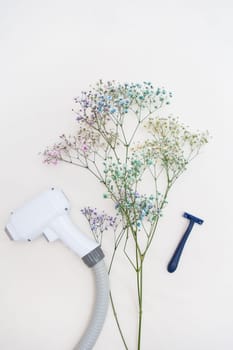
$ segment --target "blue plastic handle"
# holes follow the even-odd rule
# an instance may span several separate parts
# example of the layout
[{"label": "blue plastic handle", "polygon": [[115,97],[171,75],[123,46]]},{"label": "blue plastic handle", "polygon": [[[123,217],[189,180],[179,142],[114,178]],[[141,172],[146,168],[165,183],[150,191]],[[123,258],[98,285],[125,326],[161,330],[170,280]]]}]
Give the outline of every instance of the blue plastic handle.
[{"label": "blue plastic handle", "polygon": [[178,264],[184,247],[187,240],[194,225],[195,221],[190,221],[186,231],[185,232],[176,249],[169,263],[167,268],[168,272],[172,273],[173,272],[177,269]]}]

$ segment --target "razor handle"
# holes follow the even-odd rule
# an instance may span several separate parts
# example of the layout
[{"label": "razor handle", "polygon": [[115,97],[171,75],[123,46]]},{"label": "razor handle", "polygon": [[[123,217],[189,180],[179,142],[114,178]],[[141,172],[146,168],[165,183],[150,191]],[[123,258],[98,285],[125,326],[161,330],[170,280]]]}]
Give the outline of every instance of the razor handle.
[{"label": "razor handle", "polygon": [[173,272],[177,269],[178,264],[183,250],[186,242],[191,232],[194,225],[194,221],[190,221],[188,226],[177,247],[169,263],[167,268],[168,272],[172,273]]}]

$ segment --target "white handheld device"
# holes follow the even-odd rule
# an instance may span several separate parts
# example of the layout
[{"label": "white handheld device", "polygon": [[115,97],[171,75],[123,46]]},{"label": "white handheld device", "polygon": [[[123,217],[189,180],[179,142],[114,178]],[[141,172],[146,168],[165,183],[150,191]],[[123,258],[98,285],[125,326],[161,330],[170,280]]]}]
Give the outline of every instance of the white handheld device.
[{"label": "white handheld device", "polygon": [[96,248],[99,244],[80,231],[72,222],[68,214],[70,207],[68,199],[61,190],[52,187],[51,190],[46,191],[36,197],[29,202],[12,212],[10,219],[6,226],[6,231],[13,240],[27,240],[31,241],[39,236],[43,233],[49,242],[59,239],[67,246],[81,257],[81,258]]},{"label": "white handheld device", "polygon": [[69,202],[62,190],[53,187],[49,190],[44,192],[11,213],[10,218],[6,226],[6,231],[9,237],[16,241],[31,241],[43,234],[51,242],[59,239],[68,247],[80,256],[88,267],[92,267],[94,272],[96,284],[96,301],[93,314],[86,331],[78,344],[74,348],[74,350],[91,350],[97,339],[103,326],[107,311],[109,290],[108,283],[108,274],[103,261],[104,255],[98,243],[80,231],[72,222],[68,214],[70,207]]}]

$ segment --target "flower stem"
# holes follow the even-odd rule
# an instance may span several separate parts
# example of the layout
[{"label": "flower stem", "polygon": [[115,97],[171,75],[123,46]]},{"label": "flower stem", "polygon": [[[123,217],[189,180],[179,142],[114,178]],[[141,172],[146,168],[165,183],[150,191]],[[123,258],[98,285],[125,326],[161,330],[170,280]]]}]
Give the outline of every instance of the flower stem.
[{"label": "flower stem", "polygon": [[110,300],[113,312],[114,317],[120,334],[125,349],[128,350],[128,346],[127,345],[123,334],[120,325],[116,311],[116,310],[113,299],[111,291],[109,292],[110,298]]},{"label": "flower stem", "polygon": [[139,311],[138,328],[138,340],[137,349],[140,350],[141,346],[141,336],[142,326],[142,322],[143,308],[142,310],[143,304],[143,263],[141,260],[141,264],[139,272],[136,274],[138,274],[139,290],[138,300],[139,302]]},{"label": "flower stem", "polygon": [[[127,346],[125,338],[123,334],[122,328],[121,328],[120,324],[116,310],[115,304],[114,303],[112,293],[110,289],[109,293],[111,305],[115,321],[121,338],[124,345],[125,350],[128,350],[128,346]],[[117,249],[124,235],[124,228],[121,233],[119,235],[115,243],[114,248],[108,271],[109,276],[110,275],[112,267],[112,263],[113,264]]]}]

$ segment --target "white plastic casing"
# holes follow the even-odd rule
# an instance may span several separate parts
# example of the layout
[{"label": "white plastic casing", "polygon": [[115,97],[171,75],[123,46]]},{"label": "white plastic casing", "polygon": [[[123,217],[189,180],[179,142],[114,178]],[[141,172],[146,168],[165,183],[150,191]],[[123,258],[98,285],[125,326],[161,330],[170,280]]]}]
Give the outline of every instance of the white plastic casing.
[{"label": "white plastic casing", "polygon": [[59,239],[67,246],[81,257],[81,258],[96,248],[99,244],[80,231],[72,222],[68,214],[70,207],[69,202],[63,191],[57,188],[52,188],[45,192],[44,192],[14,211],[11,216],[6,226],[6,230],[8,234],[12,239],[17,241],[22,240],[33,240],[43,233],[50,242]]}]

